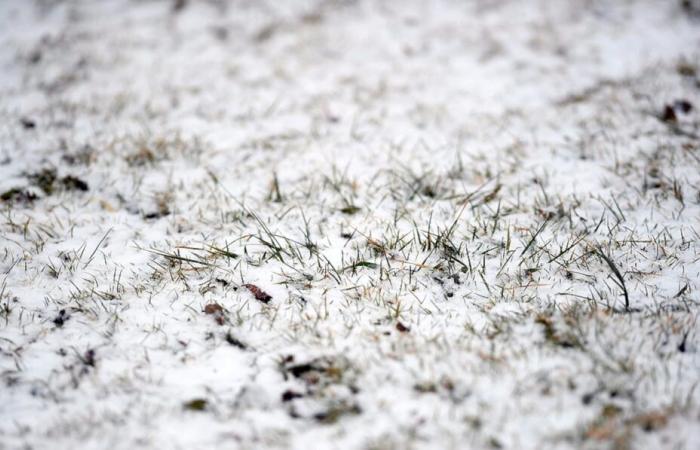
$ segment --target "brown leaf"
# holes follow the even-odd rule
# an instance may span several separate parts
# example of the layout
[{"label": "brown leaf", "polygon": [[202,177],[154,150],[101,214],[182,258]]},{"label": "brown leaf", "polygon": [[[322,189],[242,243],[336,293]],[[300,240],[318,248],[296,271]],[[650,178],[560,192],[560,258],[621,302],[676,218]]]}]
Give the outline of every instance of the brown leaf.
[{"label": "brown leaf", "polygon": [[69,175],[64,177],[60,180],[66,190],[88,191],[89,187],[87,183],[81,179],[74,176]]},{"label": "brown leaf", "polygon": [[656,411],[652,411],[638,416],[632,421],[637,424],[645,431],[649,432],[658,430],[665,427],[669,421],[667,413]]},{"label": "brown leaf", "polygon": [[37,199],[37,195],[32,192],[18,188],[13,188],[1,194],[0,195],[0,200],[4,202],[13,203],[31,204],[33,202]]},{"label": "brown leaf", "polygon": [[617,429],[612,421],[605,421],[600,424],[596,424],[590,427],[585,433],[586,438],[601,441],[612,439],[615,436]]},{"label": "brown leaf", "polygon": [[183,406],[185,409],[193,411],[203,411],[207,409],[208,403],[206,399],[199,398],[193,399],[184,403]]},{"label": "brown leaf", "polygon": [[407,326],[400,322],[397,322],[396,324],[396,328],[398,331],[403,333],[410,332],[410,327]]},{"label": "brown leaf", "polygon": [[223,313],[223,309],[222,306],[216,303],[210,303],[205,306],[204,310],[205,314],[212,314]]},{"label": "brown leaf", "polygon": [[660,117],[663,122],[672,123],[678,122],[677,121],[677,117],[676,113],[674,109],[671,105],[666,105]]},{"label": "brown leaf", "polygon": [[206,305],[204,309],[204,313],[208,315],[214,315],[214,319],[219,325],[223,325],[225,321],[224,315],[224,311],[221,305],[215,303],[211,303]]},{"label": "brown leaf", "polygon": [[282,402],[289,402],[295,399],[304,397],[303,396],[303,394],[291,390],[287,390],[282,394],[281,398]]},{"label": "brown leaf", "polygon": [[268,303],[272,298],[271,296],[261,289],[255,285],[251,284],[244,284],[243,286],[246,288],[254,295],[255,299],[264,303]]}]

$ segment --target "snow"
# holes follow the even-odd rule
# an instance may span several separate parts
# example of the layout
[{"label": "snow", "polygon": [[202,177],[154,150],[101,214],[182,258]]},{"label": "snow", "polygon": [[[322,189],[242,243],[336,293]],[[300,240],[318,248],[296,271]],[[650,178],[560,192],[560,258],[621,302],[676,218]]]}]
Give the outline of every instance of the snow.
[{"label": "snow", "polygon": [[[379,1],[359,0],[268,2],[209,0],[171,1],[55,1],[0,2],[0,320],[0,448],[336,448],[341,449],[426,448],[697,448],[700,444],[698,324],[700,277],[700,22],[681,1]],[[255,285],[273,298],[268,304],[258,300],[245,284]],[[213,302],[224,308],[220,314],[204,312]]]}]

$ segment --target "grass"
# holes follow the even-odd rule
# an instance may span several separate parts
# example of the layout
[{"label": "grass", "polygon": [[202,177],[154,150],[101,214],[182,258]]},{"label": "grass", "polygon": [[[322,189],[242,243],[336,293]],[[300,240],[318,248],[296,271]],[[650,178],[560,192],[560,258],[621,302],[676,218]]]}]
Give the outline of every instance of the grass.
[{"label": "grass", "polygon": [[[393,6],[316,5],[271,25],[240,19],[222,2],[179,2],[175,7],[139,17],[140,5],[114,14],[114,20],[134,19],[135,33],[126,33],[96,5],[78,5],[62,30],[11,55],[28,96],[40,94],[46,103],[32,110],[19,91],[0,87],[1,113],[10,125],[0,129],[3,190],[0,198],[0,378],[5,394],[0,431],[13,446],[141,446],[249,447],[446,448],[590,448],[683,447],[696,435],[698,306],[700,174],[697,111],[683,106],[700,104],[693,55],[662,56],[625,76],[604,75],[605,63],[591,67],[580,55],[596,54],[586,40],[566,36],[597,35],[611,46],[619,34],[640,39],[628,20],[612,21],[606,14],[628,14],[645,24],[648,6],[619,5],[600,15],[579,4],[551,6],[552,23],[528,23],[515,3],[506,2],[488,16],[502,27],[514,27],[512,40],[540,56],[522,63],[506,41],[489,47],[469,31],[500,40],[478,6],[471,12],[408,4],[400,12]],[[365,19],[381,20],[396,38],[377,32],[373,46],[362,40]],[[450,62],[458,44],[477,62],[479,49],[491,55],[478,65]],[[674,31],[646,42],[651,52],[663,38],[681,48],[684,34]],[[352,52],[336,56],[326,33],[342,38]],[[484,96],[465,87],[475,73],[484,79]],[[360,53],[368,58],[363,70],[351,56]],[[81,63],[63,55],[85,55]]]}]

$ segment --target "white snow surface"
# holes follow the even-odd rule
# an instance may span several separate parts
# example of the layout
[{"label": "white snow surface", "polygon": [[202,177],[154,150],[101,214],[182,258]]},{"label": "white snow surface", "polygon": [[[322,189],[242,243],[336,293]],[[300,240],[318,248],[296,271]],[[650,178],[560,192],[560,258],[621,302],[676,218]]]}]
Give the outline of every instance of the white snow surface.
[{"label": "white snow surface", "polygon": [[[0,0],[0,393],[0,449],[548,449],[601,448],[700,449],[700,324],[700,9],[693,2],[638,0],[304,1]],[[253,285],[273,297],[267,303],[255,297]]]}]

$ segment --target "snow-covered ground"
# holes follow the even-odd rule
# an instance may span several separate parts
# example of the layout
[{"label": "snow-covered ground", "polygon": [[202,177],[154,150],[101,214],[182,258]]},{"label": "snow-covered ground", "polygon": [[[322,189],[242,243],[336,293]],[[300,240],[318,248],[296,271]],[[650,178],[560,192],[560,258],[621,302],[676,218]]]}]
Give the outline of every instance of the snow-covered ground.
[{"label": "snow-covered ground", "polygon": [[700,6],[691,1],[622,0],[324,1],[118,1],[0,0],[0,449],[206,449],[210,448],[395,449],[700,448]]}]

